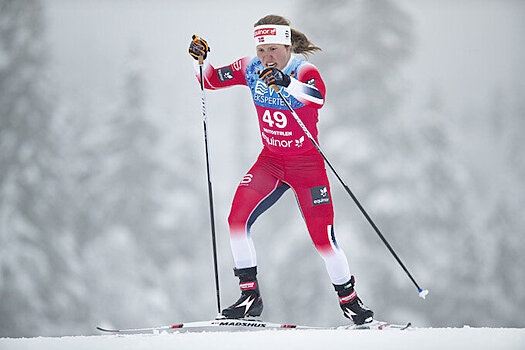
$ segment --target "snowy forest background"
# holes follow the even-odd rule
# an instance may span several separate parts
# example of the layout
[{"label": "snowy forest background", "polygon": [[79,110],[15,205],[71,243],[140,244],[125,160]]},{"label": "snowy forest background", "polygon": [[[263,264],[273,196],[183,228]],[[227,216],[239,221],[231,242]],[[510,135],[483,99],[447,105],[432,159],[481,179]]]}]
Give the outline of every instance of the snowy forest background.
[{"label": "snowy forest background", "polygon": [[[327,85],[326,106],[320,111],[320,142],[327,156],[364,205],[421,286],[431,290],[426,302],[417,297],[416,290],[331,173],[337,239],[347,254],[362,299],[375,310],[377,318],[395,322],[413,321],[417,326],[490,326],[525,327],[525,241],[523,237],[525,222],[525,73],[525,1],[418,1],[403,0],[301,1],[127,1],[0,0],[0,336],[93,334],[95,324],[136,327],[212,318],[216,315],[199,87],[186,49],[194,32],[209,40],[211,62],[218,67],[243,56],[254,54],[250,30],[257,19],[272,12],[284,15],[324,51],[312,57]],[[312,246],[293,196],[289,192],[254,225],[252,233],[257,247],[265,319],[313,325],[336,325],[344,322],[323,263]],[[238,298],[238,286],[233,274],[226,219],[236,186],[255,159],[262,146],[248,89],[238,87],[207,93],[212,177],[214,188],[222,302],[224,307]]]}]

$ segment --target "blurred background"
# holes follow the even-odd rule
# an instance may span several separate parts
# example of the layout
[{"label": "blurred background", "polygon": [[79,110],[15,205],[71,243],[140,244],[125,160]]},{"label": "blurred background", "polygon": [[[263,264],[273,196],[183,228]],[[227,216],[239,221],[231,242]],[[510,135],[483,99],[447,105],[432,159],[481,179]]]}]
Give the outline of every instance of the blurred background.
[{"label": "blurred background", "polygon": [[[415,288],[331,173],[336,235],[349,260],[361,298],[375,311],[378,319],[393,322],[412,322],[417,326],[480,326],[525,327],[525,239],[525,140],[525,2],[520,0],[443,0],[262,1],[74,0],[0,0],[0,336],[25,336],[95,334],[94,326],[140,327],[214,318],[216,310],[200,96],[188,48],[192,33],[206,38],[211,48],[210,60],[217,68],[254,53],[251,28],[258,19],[270,13],[282,14],[324,51],[311,57],[327,85],[326,104],[320,112],[320,142],[328,158],[363,204],[421,286],[430,290],[427,300],[419,299]],[[252,232],[258,252],[259,276],[267,320],[312,325],[339,325],[345,322],[321,258],[314,249],[290,191],[253,226]],[[234,191],[262,148],[250,92],[243,86],[207,93],[211,171],[214,190],[222,304],[226,307],[239,296],[229,245],[227,218]]]}]

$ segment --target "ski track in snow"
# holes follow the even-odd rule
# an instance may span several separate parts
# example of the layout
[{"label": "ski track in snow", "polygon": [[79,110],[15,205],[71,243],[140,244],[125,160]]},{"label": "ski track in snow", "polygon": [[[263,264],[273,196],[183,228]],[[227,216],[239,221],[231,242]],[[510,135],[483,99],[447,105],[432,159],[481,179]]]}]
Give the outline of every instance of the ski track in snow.
[{"label": "ski track in snow", "polygon": [[525,349],[525,329],[497,328],[422,328],[405,331],[392,330],[388,331],[377,331],[359,330],[355,331],[335,330],[274,330],[234,332],[230,331],[202,332],[176,332],[156,334],[80,336],[23,338],[0,338],[0,350],[40,350],[44,349],[63,350],[122,350],[137,349],[174,350],[185,349],[198,350],[235,349],[266,350],[285,349],[289,350],[300,349],[351,348],[360,350],[373,349],[397,349],[401,350],[414,349],[436,350],[451,349],[482,349]]}]

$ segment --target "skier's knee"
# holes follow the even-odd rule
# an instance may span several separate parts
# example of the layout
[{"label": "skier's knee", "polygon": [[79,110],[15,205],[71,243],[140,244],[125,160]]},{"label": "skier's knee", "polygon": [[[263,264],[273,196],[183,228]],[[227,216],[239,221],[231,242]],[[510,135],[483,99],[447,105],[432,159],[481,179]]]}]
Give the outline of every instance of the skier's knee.
[{"label": "skier's knee", "polygon": [[244,229],[246,225],[246,220],[243,218],[237,213],[233,211],[229,213],[228,222],[230,229],[230,231],[238,231]]}]

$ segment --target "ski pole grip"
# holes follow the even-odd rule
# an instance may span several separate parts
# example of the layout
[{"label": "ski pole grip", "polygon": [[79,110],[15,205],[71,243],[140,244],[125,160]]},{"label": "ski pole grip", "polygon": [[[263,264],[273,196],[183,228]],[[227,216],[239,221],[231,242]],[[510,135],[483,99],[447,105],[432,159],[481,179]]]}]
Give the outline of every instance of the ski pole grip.
[{"label": "ski pole grip", "polygon": [[202,65],[204,60],[204,57],[203,56],[199,56],[198,59],[199,66],[200,65]]}]

